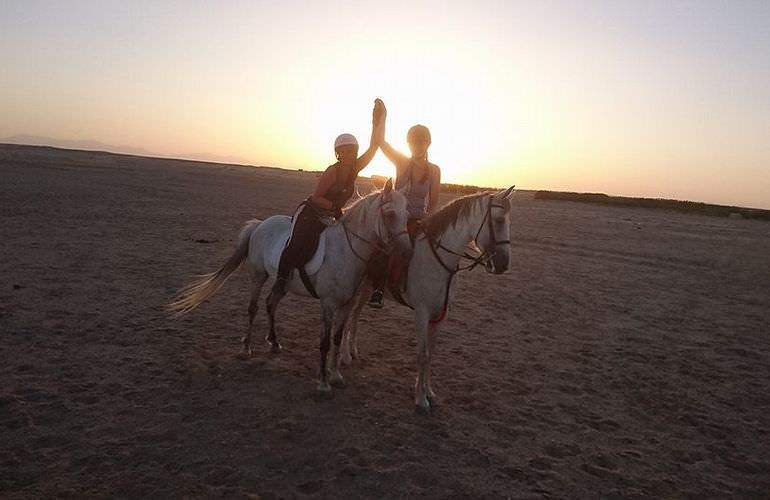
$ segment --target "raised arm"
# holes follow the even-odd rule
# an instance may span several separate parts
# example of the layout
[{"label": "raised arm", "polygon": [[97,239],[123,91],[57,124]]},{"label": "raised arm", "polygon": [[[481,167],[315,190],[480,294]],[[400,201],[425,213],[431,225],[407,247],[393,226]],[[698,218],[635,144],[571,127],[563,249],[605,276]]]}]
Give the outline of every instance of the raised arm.
[{"label": "raised arm", "polygon": [[395,149],[383,139],[380,148],[388,159],[395,165],[397,172],[397,177],[401,175],[408,167],[410,161],[409,157],[400,152]]},{"label": "raised arm", "polygon": [[390,144],[385,141],[384,136],[384,122],[382,125],[382,138],[380,144],[380,148],[388,159],[393,163],[396,168],[396,179],[404,175],[410,164],[410,158],[402,153],[393,148]]},{"label": "raised arm", "polygon": [[365,168],[371,161],[376,153],[377,149],[382,141],[384,136],[384,126],[386,111],[384,104],[380,99],[375,99],[375,103],[372,116],[372,130],[369,147],[366,152],[357,159],[356,164],[356,168],[358,172]]},{"label": "raised arm", "polygon": [[368,148],[356,161],[356,170],[360,172],[362,170],[370,163],[376,153],[379,146],[379,129],[382,125],[378,127],[373,127],[372,132],[370,139],[370,143]]},{"label": "raised arm", "polygon": [[375,115],[378,107],[381,114],[381,120],[376,134],[380,149],[382,150],[385,155],[396,167],[397,177],[402,174],[408,168],[410,160],[409,157],[394,149],[390,144],[385,141],[385,126],[387,111],[383,102],[379,98],[375,102]]}]

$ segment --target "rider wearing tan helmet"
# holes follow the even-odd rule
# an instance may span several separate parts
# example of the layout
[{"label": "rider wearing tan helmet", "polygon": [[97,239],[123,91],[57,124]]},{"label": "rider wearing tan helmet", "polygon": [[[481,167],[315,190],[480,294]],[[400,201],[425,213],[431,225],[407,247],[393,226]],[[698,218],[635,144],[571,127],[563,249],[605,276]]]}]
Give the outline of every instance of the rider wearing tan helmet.
[{"label": "rider wearing tan helmet", "polygon": [[[407,141],[412,156],[407,156],[395,149],[384,140],[384,126],[386,111],[384,104],[377,98],[376,105],[381,103],[383,112],[382,132],[383,136],[380,147],[384,154],[396,166],[396,188],[406,188],[409,216],[408,228],[411,234],[416,228],[418,222],[437,209],[440,190],[441,172],[438,166],[428,161],[428,149],[432,141],[430,131],[426,126],[418,124],[410,128],[407,134]],[[387,256],[373,260],[369,273],[374,285],[374,290],[368,305],[381,309],[383,303],[383,289],[387,281]]]}]

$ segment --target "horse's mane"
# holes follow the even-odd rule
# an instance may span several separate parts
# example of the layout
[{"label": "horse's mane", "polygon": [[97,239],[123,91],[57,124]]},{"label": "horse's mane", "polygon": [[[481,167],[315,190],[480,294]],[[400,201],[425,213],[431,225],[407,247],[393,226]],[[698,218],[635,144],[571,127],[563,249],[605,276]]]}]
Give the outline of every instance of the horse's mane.
[{"label": "horse's mane", "polygon": [[382,190],[375,190],[364,196],[360,196],[346,206],[341,220],[349,220],[358,215],[364,216],[367,212],[368,207],[377,195],[381,194]]},{"label": "horse's mane", "polygon": [[426,218],[423,222],[423,226],[430,237],[437,240],[452,224],[452,226],[461,218],[466,218],[477,201],[491,193],[488,192],[476,193],[478,194],[467,195],[456,199],[446,204],[437,211]]}]

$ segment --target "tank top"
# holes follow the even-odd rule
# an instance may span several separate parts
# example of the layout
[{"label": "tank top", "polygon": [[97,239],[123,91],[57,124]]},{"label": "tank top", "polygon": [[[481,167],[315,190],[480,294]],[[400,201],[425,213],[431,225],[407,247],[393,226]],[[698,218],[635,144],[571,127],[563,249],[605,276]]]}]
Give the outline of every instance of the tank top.
[{"label": "tank top", "polygon": [[[323,197],[332,202],[335,207],[343,207],[353,194],[355,189],[355,181],[357,177],[357,172],[354,165],[348,178],[343,178],[340,171],[342,167],[338,162],[330,167],[335,169],[335,181]],[[333,212],[322,209],[314,206],[316,209],[326,214],[332,214]]]},{"label": "tank top", "polygon": [[396,184],[397,190],[404,186],[408,186],[406,191],[407,203],[407,208],[410,219],[422,219],[427,213],[427,204],[432,180],[430,173],[430,166],[427,167],[428,171],[418,182],[413,182],[412,175],[414,163],[411,163],[404,175],[398,178]]}]

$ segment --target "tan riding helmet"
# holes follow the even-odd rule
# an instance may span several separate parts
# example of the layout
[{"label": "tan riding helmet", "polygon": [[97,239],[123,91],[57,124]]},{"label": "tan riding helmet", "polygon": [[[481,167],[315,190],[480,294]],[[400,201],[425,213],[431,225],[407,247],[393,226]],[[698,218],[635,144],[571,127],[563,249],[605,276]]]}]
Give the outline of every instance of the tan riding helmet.
[{"label": "tan riding helmet", "polygon": [[431,135],[429,130],[425,125],[417,124],[410,128],[407,134],[407,143],[423,142],[429,145],[431,144]]}]

